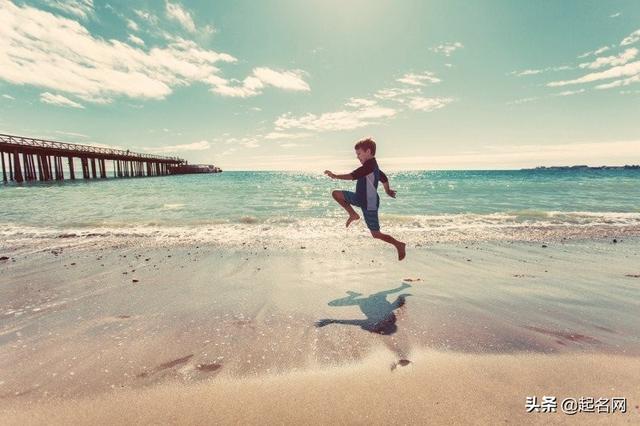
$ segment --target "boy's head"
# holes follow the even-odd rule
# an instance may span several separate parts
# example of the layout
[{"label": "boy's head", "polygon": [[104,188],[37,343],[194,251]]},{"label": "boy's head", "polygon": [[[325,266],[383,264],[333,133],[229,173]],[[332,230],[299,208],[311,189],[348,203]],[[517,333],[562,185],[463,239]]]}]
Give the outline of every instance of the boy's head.
[{"label": "boy's head", "polygon": [[369,159],[374,158],[376,151],[376,145],[374,140],[370,138],[365,139],[361,140],[356,143],[354,148],[356,152],[357,157],[362,164]]}]

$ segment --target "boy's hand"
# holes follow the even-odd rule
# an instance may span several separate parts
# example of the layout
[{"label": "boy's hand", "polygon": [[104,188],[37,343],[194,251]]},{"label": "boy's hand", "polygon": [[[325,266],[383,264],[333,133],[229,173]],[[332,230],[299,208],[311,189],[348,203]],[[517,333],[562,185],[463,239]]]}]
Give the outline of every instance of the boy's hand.
[{"label": "boy's hand", "polygon": [[393,198],[397,197],[396,196],[396,191],[389,188],[390,189],[385,189],[387,195]]},{"label": "boy's hand", "polygon": [[336,175],[332,172],[328,170],[325,170],[324,173],[326,175],[334,179],[335,179]]}]

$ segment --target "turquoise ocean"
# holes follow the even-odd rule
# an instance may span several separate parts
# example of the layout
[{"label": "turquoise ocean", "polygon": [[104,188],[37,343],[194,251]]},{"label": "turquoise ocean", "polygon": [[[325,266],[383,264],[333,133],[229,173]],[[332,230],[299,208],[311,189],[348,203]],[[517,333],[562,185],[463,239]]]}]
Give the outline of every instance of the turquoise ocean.
[{"label": "turquoise ocean", "polygon": [[[175,233],[193,236],[203,231],[215,234],[217,239],[264,234],[279,229],[278,235],[322,233],[323,228],[339,229],[346,214],[332,199],[331,191],[335,189],[354,190],[355,181],[332,180],[320,173],[227,171],[223,173],[85,181],[81,180],[48,183],[10,184],[0,187],[0,224],[3,238],[49,236],[64,232],[89,233],[93,232],[151,234]],[[587,227],[618,227],[640,226],[640,169],[589,169],[583,170],[442,171],[421,171],[388,173],[392,188],[398,192],[395,199],[388,197],[380,186],[380,217],[383,230],[428,232],[432,230],[472,231],[475,238],[482,238],[483,228],[493,235],[502,228]]]}]

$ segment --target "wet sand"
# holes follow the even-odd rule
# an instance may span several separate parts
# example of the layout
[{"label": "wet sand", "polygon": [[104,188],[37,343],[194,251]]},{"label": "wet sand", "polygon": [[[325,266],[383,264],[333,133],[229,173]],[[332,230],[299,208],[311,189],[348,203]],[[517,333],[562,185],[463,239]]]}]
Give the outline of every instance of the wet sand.
[{"label": "wet sand", "polygon": [[406,261],[396,262],[392,249],[372,241],[370,247],[308,244],[295,248],[253,242],[233,249],[214,246],[65,247],[65,242],[38,252],[2,252],[0,295],[0,407],[9,423],[35,423],[202,423],[207,421],[264,423],[441,422],[577,422],[579,416],[525,412],[525,396],[627,397],[627,414],[584,414],[580,422],[635,422],[639,419],[640,333],[640,241],[634,238],[579,241],[458,243],[411,247]]}]

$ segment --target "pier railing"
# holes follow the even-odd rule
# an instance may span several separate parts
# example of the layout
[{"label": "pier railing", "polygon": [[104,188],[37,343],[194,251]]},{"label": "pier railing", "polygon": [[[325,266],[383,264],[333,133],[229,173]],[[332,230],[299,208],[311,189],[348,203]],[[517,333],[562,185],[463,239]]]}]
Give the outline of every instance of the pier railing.
[{"label": "pier railing", "polygon": [[[0,154],[2,166],[3,182],[14,181],[18,182],[31,181],[65,180],[65,174],[62,158],[66,156],[68,163],[67,171],[70,179],[75,179],[75,161],[79,160],[82,168],[83,178],[88,179],[107,178],[106,161],[113,161],[113,171],[114,177],[131,177],[154,176],[171,174],[171,168],[187,163],[182,158],[132,152],[128,150],[101,147],[4,134],[0,134]],[[5,153],[8,158],[8,173],[5,164]]]}]

